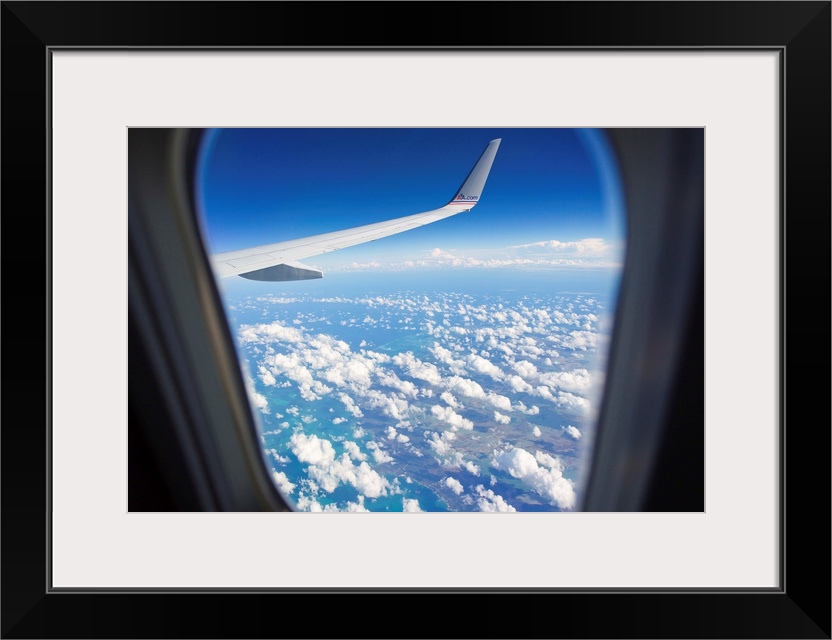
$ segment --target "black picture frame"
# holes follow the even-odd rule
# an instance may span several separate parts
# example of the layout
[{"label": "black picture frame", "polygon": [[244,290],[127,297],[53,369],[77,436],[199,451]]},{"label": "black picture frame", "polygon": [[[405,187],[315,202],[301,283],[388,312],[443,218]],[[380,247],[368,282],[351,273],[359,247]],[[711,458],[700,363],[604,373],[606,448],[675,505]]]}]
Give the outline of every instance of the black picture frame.
[{"label": "black picture frame", "polygon": [[[2,636],[10,638],[185,637],[254,637],[287,635],[289,620],[310,620],[309,637],[386,636],[480,636],[648,638],[830,638],[830,509],[829,350],[830,304],[830,2],[747,2],[354,3],[234,2],[2,2],[2,158],[4,336],[6,345],[24,344],[22,354],[8,350],[3,373],[6,420],[2,430]],[[49,76],[51,51],[68,47],[85,49],[258,47],[465,48],[697,49],[702,50],[768,49],[780,52],[783,87],[781,97],[781,328],[781,587],[773,590],[672,590],[483,591],[452,605],[467,613],[453,629],[439,624],[435,608],[464,593],[426,590],[380,591],[387,600],[363,599],[371,591],[273,593],[252,591],[124,592],[93,591],[59,594],[51,591],[48,554],[50,466],[48,432],[50,417],[50,350]],[[379,606],[402,608],[401,629],[367,624]],[[803,313],[812,315],[809,345]],[[361,626],[351,623],[358,609],[365,615]],[[402,16],[407,14],[407,31],[402,31]],[[787,314],[790,297],[795,315]],[[510,625],[497,626],[503,615]]]}]

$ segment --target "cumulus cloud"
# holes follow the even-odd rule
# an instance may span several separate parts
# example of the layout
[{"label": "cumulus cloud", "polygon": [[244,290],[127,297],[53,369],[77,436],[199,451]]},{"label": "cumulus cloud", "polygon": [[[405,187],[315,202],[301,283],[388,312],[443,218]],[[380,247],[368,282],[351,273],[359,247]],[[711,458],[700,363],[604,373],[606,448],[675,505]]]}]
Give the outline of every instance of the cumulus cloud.
[{"label": "cumulus cloud", "polygon": [[[261,391],[287,386],[302,408],[274,406],[290,416],[274,432],[289,437],[283,429],[317,419],[319,427],[342,425],[350,428],[331,428],[329,440],[297,431],[288,450],[304,465],[302,480],[290,475],[295,494],[304,493],[308,509],[314,509],[321,492],[362,482],[360,463],[375,466],[395,462],[388,449],[403,463],[414,456],[434,453],[446,473],[482,473],[469,456],[486,444],[489,434],[472,433],[475,421],[485,418],[484,424],[517,425],[509,430],[520,438],[540,438],[550,415],[544,414],[540,427],[530,424],[525,417],[541,413],[529,400],[552,407],[551,415],[587,416],[593,390],[603,374],[590,371],[588,352],[596,348],[598,332],[603,332],[601,305],[591,297],[559,294],[548,299],[532,294],[507,302],[451,293],[434,295],[403,294],[324,298],[306,294],[296,299],[269,299],[269,304],[310,303],[341,305],[331,315],[324,306],[317,312],[287,313],[276,322],[246,325],[238,331],[238,340],[254,363],[251,383]],[[363,320],[370,317],[379,327],[418,328],[428,343],[399,354],[372,352],[360,334],[371,329]],[[495,450],[496,470],[526,474],[513,476],[550,500],[553,481],[542,474],[562,473],[562,468],[547,466],[546,459],[532,456],[539,470],[514,467]],[[310,332],[309,326],[341,323],[357,334],[353,347],[336,336]],[[537,243],[522,250],[560,254],[552,259],[567,258],[567,242],[558,247]],[[478,498],[495,509],[500,500],[475,493],[472,486],[466,496],[470,508]],[[250,393],[252,407],[267,413],[269,395]],[[579,439],[581,422],[563,428],[564,436]],[[387,492],[400,492],[391,466]],[[276,317],[274,308],[262,307],[263,317]],[[350,508],[343,499],[326,510]],[[458,259],[445,252],[438,259]],[[377,442],[365,443],[368,433]]]},{"label": "cumulus cloud", "polygon": [[452,448],[447,444],[447,440],[442,438],[437,432],[428,432],[426,436],[429,446],[440,456],[446,455]]},{"label": "cumulus cloud", "polygon": [[365,513],[371,512],[364,506],[364,495],[359,495],[356,503],[351,502],[347,502],[345,507],[344,512],[356,513],[360,512]]},{"label": "cumulus cloud", "polygon": [[564,242],[556,240],[552,240],[520,245],[516,245],[510,248],[523,249],[535,248],[548,249],[557,252],[581,255],[597,255],[606,253],[610,250],[610,245],[600,238],[587,238],[581,240]]},{"label": "cumulus cloud", "polygon": [[453,408],[460,408],[460,404],[459,404],[454,396],[450,392],[446,391],[440,395],[440,399]]},{"label": "cumulus cloud", "polygon": [[597,334],[590,331],[574,331],[561,339],[561,345],[564,347],[569,349],[585,351],[597,347]]},{"label": "cumulus cloud", "polygon": [[296,485],[291,482],[290,481],[284,472],[280,472],[272,469],[273,480],[280,491],[286,495],[291,494],[295,488]]},{"label": "cumulus cloud", "polygon": [[453,357],[453,352],[443,347],[438,343],[434,343],[433,347],[429,348],[431,352],[438,361],[448,366],[452,373],[460,375],[465,372],[464,361]]},{"label": "cumulus cloud", "polygon": [[395,389],[407,397],[414,398],[418,395],[418,389],[411,381],[402,381],[394,372],[385,372],[378,373],[378,381],[384,385]]},{"label": "cumulus cloud", "polygon": [[268,405],[268,402],[265,396],[252,389],[249,392],[249,399],[253,407],[258,410],[267,416],[270,412]]},{"label": "cumulus cloud", "polygon": [[417,257],[398,261],[354,263],[347,265],[330,268],[331,271],[361,271],[374,270],[401,271],[419,269],[484,269],[507,268],[536,270],[562,268],[593,268],[618,266],[618,258],[614,246],[600,238],[588,238],[574,241],[551,240],[499,248],[452,250],[436,248]]},{"label": "cumulus cloud", "polygon": [[342,483],[355,487],[360,494],[373,498],[388,494],[389,482],[363,461],[358,465],[353,464],[348,452],[336,459],[335,451],[331,443],[314,435],[307,436],[297,431],[290,440],[292,451],[301,462],[309,463],[307,470],[308,476],[327,492],[331,493]]},{"label": "cumulus cloud", "polygon": [[238,335],[241,341],[245,343],[257,342],[262,343],[274,342],[291,343],[297,343],[302,341],[303,337],[300,331],[294,328],[286,327],[281,321],[276,321],[269,324],[246,325],[242,325],[239,330]]},{"label": "cumulus cloud", "polygon": [[298,499],[296,503],[296,507],[302,511],[315,512],[322,512],[323,510],[320,504],[313,498],[308,497],[304,494],[301,494]]},{"label": "cumulus cloud", "polygon": [[422,512],[417,499],[411,499],[403,498],[403,512],[408,513]]},{"label": "cumulus cloud", "polygon": [[533,391],[533,387],[524,380],[520,376],[512,375],[507,377],[506,381],[511,388],[514,392],[527,393]]},{"label": "cumulus cloud", "polygon": [[350,441],[345,441],[343,444],[345,450],[350,457],[355,460],[359,461],[363,461],[367,459],[367,454],[362,453],[357,443]]},{"label": "cumulus cloud", "polygon": [[583,368],[570,371],[561,371],[545,373],[539,375],[537,380],[549,387],[555,388],[574,393],[581,393],[585,394],[589,392],[593,384],[591,375],[588,370]]},{"label": "cumulus cloud", "polygon": [[538,415],[540,412],[539,407],[535,405],[529,408],[522,402],[518,402],[517,406],[516,408],[523,413],[529,415]]},{"label": "cumulus cloud", "polygon": [[258,376],[263,383],[267,386],[275,386],[277,381],[272,373],[261,365],[258,369]]},{"label": "cumulus cloud", "polygon": [[513,506],[506,502],[504,498],[496,494],[490,489],[486,490],[482,485],[477,485],[475,489],[478,496],[477,501],[477,505],[480,511],[485,512],[515,512],[516,510]]},{"label": "cumulus cloud", "polygon": [[430,363],[426,363],[415,357],[412,352],[401,353],[393,357],[393,363],[402,368],[409,376],[437,385],[441,384],[442,380],[442,376],[436,366]]},{"label": "cumulus cloud", "polygon": [[534,379],[538,373],[538,369],[533,363],[526,361],[518,361],[513,364],[514,369],[522,378],[529,379]]},{"label": "cumulus cloud", "polygon": [[471,398],[480,399],[485,398],[486,393],[482,386],[474,381],[456,375],[447,379],[447,386],[450,392],[454,392],[459,395]]},{"label": "cumulus cloud", "polygon": [[480,475],[480,470],[479,466],[474,463],[470,461],[466,461],[460,466],[473,475],[478,476]]},{"label": "cumulus cloud", "polygon": [[451,408],[438,405],[434,405],[431,409],[431,413],[439,419],[447,423],[453,428],[459,428],[467,430],[473,430],[473,422],[463,417],[452,409]]},{"label": "cumulus cloud", "polygon": [[368,442],[366,446],[372,453],[374,459],[376,463],[381,464],[386,463],[393,462],[393,457],[386,453],[377,442]]},{"label": "cumulus cloud", "polygon": [[563,477],[562,463],[557,459],[553,458],[547,454],[540,454],[536,457],[522,448],[514,447],[502,452],[494,451],[491,462],[495,468],[505,470],[513,477],[519,479],[537,493],[545,498],[552,504],[562,509],[572,509],[575,504],[575,492],[571,481]]},{"label": "cumulus cloud", "polygon": [[352,398],[346,394],[342,392],[339,396],[340,401],[343,403],[347,411],[357,418],[362,417],[363,413]]},{"label": "cumulus cloud", "polygon": [[320,439],[314,434],[308,436],[299,432],[295,432],[291,437],[290,442],[292,451],[301,462],[305,462],[314,465],[321,465],[325,466],[331,464],[335,458],[335,452],[333,446],[328,440]]},{"label": "cumulus cloud", "polygon": [[[286,456],[281,455],[277,450],[272,448],[265,451],[277,462],[281,464],[285,464],[290,462],[290,458]],[[275,433],[274,431],[270,433]]]},{"label": "cumulus cloud", "polygon": [[389,482],[370,467],[366,461],[362,461],[359,465],[354,465],[347,454],[345,454],[326,467],[310,466],[308,472],[309,476],[317,482],[326,491],[330,493],[334,491],[340,483],[349,484],[356,488],[359,492],[367,497],[373,498],[386,495]]},{"label": "cumulus cloud", "polygon": [[456,495],[460,495],[463,491],[463,485],[457,480],[451,477],[445,478],[444,484],[453,491]]},{"label": "cumulus cloud", "polygon": [[511,402],[509,398],[492,392],[488,392],[486,396],[486,400],[494,406],[499,409],[506,411],[512,411],[512,407]]},{"label": "cumulus cloud", "polygon": [[470,355],[467,360],[468,369],[476,373],[490,376],[493,380],[502,380],[505,376],[501,369],[488,360],[478,355]]},{"label": "cumulus cloud", "polygon": [[585,415],[589,414],[591,407],[590,402],[586,399],[571,393],[565,392],[559,392],[556,401],[561,408],[568,410],[580,415]]},{"label": "cumulus cloud", "polygon": [[409,414],[410,410],[410,406],[408,402],[401,398],[385,394],[375,390],[368,390],[365,394],[364,399],[366,406],[380,410],[384,415],[399,421]]}]

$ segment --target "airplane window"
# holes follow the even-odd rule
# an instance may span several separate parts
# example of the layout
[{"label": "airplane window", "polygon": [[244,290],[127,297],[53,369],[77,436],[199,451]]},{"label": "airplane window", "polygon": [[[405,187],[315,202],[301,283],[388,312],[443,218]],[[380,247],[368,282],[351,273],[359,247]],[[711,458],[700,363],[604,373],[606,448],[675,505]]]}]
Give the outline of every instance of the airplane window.
[{"label": "airplane window", "polygon": [[196,188],[203,233],[260,430],[264,464],[280,492],[300,511],[478,511],[507,512],[576,510],[588,469],[625,247],[625,214],[621,180],[604,130],[556,128],[454,129],[232,128],[207,131],[198,154]]}]

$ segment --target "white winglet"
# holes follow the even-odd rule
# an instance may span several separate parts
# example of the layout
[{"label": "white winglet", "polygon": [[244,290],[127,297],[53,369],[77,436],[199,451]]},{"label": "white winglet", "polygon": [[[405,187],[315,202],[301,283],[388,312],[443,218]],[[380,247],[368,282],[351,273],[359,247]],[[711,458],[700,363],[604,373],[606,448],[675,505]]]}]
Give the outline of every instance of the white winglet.
[{"label": "white winglet", "polygon": [[452,200],[444,206],[434,210],[344,230],[256,247],[217,254],[212,257],[215,272],[219,278],[239,275],[253,280],[268,281],[281,281],[300,280],[323,277],[320,271],[294,261],[375,240],[434,222],[472,209],[478,203],[501,140],[496,138],[489,143]]}]

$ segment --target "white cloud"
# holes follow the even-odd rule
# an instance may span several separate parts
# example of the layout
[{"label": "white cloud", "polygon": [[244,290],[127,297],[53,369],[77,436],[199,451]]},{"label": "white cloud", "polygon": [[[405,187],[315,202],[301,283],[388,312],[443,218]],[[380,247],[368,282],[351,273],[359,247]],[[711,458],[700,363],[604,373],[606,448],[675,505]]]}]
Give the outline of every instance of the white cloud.
[{"label": "white cloud", "polygon": [[474,463],[470,461],[466,461],[460,466],[473,475],[478,476],[480,475],[480,468]]},{"label": "white cloud", "polygon": [[476,492],[478,496],[477,505],[480,511],[485,512],[515,512],[516,510],[513,506],[506,502],[502,496],[495,494],[493,490],[487,490],[481,485],[476,485]]},{"label": "white cloud", "polygon": [[572,331],[569,335],[562,338],[561,341],[561,345],[566,348],[585,351],[597,347],[597,334],[590,331]]},{"label": "white cloud", "polygon": [[357,418],[362,417],[363,413],[351,397],[344,393],[339,395],[339,398],[344,405],[347,411]]},{"label": "white cloud", "polygon": [[586,399],[571,393],[560,391],[562,392],[558,392],[557,403],[561,408],[568,410],[581,415],[588,415],[591,409],[590,402]]},{"label": "white cloud", "polygon": [[455,392],[459,395],[467,397],[480,399],[485,398],[486,394],[481,385],[471,380],[456,375],[448,378],[447,383],[448,389]]},{"label": "white cloud", "polygon": [[[266,452],[273,457],[275,461],[281,464],[285,464],[290,462],[290,457],[281,455],[276,449],[267,449]],[[276,432],[270,432],[273,433],[278,433]]]},{"label": "white cloud", "polygon": [[396,420],[401,420],[407,416],[410,410],[410,406],[406,400],[383,393],[376,390],[368,390],[365,394],[364,400],[369,407],[381,410],[383,414]]},{"label": "white cloud", "polygon": [[272,386],[276,385],[276,380],[272,373],[261,365],[258,369],[258,375],[262,382],[267,386]]},{"label": "white cloud", "polygon": [[494,414],[495,421],[501,424],[509,424],[510,420],[510,417],[495,411]]},{"label": "white cloud", "polygon": [[464,361],[454,358],[451,351],[443,347],[438,343],[434,343],[433,347],[429,349],[436,359],[450,368],[451,372],[459,375],[464,373]]},{"label": "white cloud", "polygon": [[608,253],[610,249],[610,245],[600,238],[588,238],[580,240],[563,242],[556,240],[552,240],[521,245],[510,247],[517,249],[525,249],[534,248],[549,249],[553,251],[558,252],[581,255],[596,255]]},{"label": "white cloud", "polygon": [[316,362],[319,366],[314,368],[326,368],[323,376],[327,381],[339,387],[349,387],[354,390],[368,388],[372,383],[371,371],[376,366],[372,361],[361,356],[353,356],[348,359],[336,353],[336,358]]},{"label": "white cloud", "polygon": [[534,405],[530,408],[527,408],[523,402],[518,402],[517,406],[516,408],[523,413],[529,415],[538,415],[540,411],[538,406]]},{"label": "white cloud", "polygon": [[473,430],[473,422],[463,417],[452,409],[451,408],[438,405],[434,405],[431,409],[431,413],[438,418],[455,428],[459,428],[469,430]]},{"label": "white cloud", "polygon": [[539,437],[543,434],[538,426],[535,426],[532,433],[535,437]]},{"label": "white cloud", "polygon": [[486,399],[488,401],[495,407],[504,411],[512,411],[512,407],[511,402],[509,398],[492,392],[488,392]]},{"label": "white cloud", "polygon": [[447,442],[440,437],[436,432],[428,432],[426,435],[430,447],[440,456],[446,455],[451,449]]},{"label": "white cloud", "polygon": [[526,361],[518,361],[513,364],[514,369],[522,378],[529,379],[534,379],[538,372],[537,367],[533,363]]},{"label": "white cloud", "polygon": [[408,513],[422,512],[417,499],[411,499],[403,498],[403,512]]},{"label": "white cloud", "polygon": [[337,417],[332,420],[332,424],[337,425],[341,424],[345,422],[346,422],[346,418],[341,417]]},{"label": "white cloud", "polygon": [[307,436],[302,433],[298,432],[293,434],[290,440],[292,452],[295,454],[299,461],[308,463],[314,465],[331,465],[335,458],[335,452],[331,443],[327,440],[321,439],[314,435]]},{"label": "white cloud", "polygon": [[502,380],[505,376],[501,369],[488,360],[477,355],[470,355],[467,362],[469,369],[477,373],[490,376],[493,380]]},{"label": "white cloud", "polygon": [[[505,470],[513,477],[519,479],[536,492],[561,509],[572,509],[575,504],[575,494],[572,482],[563,477],[561,461],[541,453],[537,458],[524,449],[515,447],[505,451],[499,452],[495,451],[491,461],[494,467]],[[538,465],[542,461],[546,461],[545,467]]]},{"label": "white cloud", "polygon": [[402,381],[394,372],[385,372],[378,373],[378,381],[383,385],[394,388],[406,396],[414,398],[418,395],[418,389],[411,381]]},{"label": "white cloud", "polygon": [[615,246],[600,238],[587,238],[573,241],[550,240],[528,244],[508,246],[500,248],[491,247],[449,251],[439,248],[398,260],[359,262],[329,267],[332,272],[378,271],[397,271],[434,269],[486,269],[505,268],[533,270],[568,268],[603,268],[620,267],[620,253]]},{"label": "white cloud", "polygon": [[456,495],[460,495],[463,491],[463,485],[457,480],[451,477],[445,478],[445,485],[453,491]]},{"label": "white cloud", "polygon": [[360,448],[356,442],[350,441],[345,441],[343,444],[345,450],[350,457],[355,460],[359,461],[363,461],[367,459],[367,455],[361,452]]},{"label": "white cloud", "polygon": [[322,512],[323,510],[321,506],[317,501],[312,498],[310,498],[303,494],[301,494],[298,499],[296,503],[296,507],[302,511],[315,512]]},{"label": "white cloud", "polygon": [[506,380],[509,385],[514,392],[528,393],[534,388],[519,376],[515,375],[510,375]]},{"label": "white cloud", "polygon": [[287,495],[291,494],[295,488],[296,485],[291,482],[290,481],[284,472],[272,470],[272,475],[275,483],[281,492]]},{"label": "white cloud", "polygon": [[580,439],[582,434],[581,434],[580,430],[575,427],[569,424],[565,429],[570,436],[576,440]]},{"label": "white cloud", "polygon": [[386,494],[390,483],[375,471],[363,460],[357,467],[350,459],[349,453],[345,453],[339,458],[335,459],[335,451],[330,442],[313,435],[307,436],[301,433],[295,433],[290,440],[293,451],[300,461],[309,463],[307,470],[308,476],[327,492],[331,493],[342,483],[352,485],[362,494],[371,498]]},{"label": "white cloud", "polygon": [[346,453],[332,463],[325,467],[313,465],[309,467],[307,471],[310,477],[316,481],[325,491],[331,493],[342,483],[352,485],[363,495],[373,498],[387,494],[388,481],[370,467],[366,461],[362,461],[359,465],[354,465]]},{"label": "white cloud", "polygon": [[588,370],[584,369],[577,369],[572,371],[562,371],[545,373],[538,375],[538,380],[547,386],[569,392],[585,394],[591,390],[593,382],[592,377]]},{"label": "white cloud", "polygon": [[279,321],[275,321],[270,324],[241,325],[238,334],[241,340],[246,343],[255,342],[265,343],[270,342],[295,343],[301,342],[303,338],[301,332],[294,328],[287,327]]},{"label": "white cloud", "polygon": [[453,408],[460,408],[460,404],[459,404],[454,396],[450,392],[446,391],[441,394],[440,397],[448,405]]},{"label": "white cloud", "polygon": [[414,356],[412,352],[407,352],[393,357],[393,362],[404,370],[412,377],[418,379],[437,385],[441,384],[442,380],[442,376],[436,366],[430,363],[425,363]]},{"label": "white cloud", "polygon": [[367,448],[371,451],[374,458],[375,462],[379,464],[391,462],[394,460],[391,456],[384,451],[378,443],[372,441],[367,443]]},{"label": "white cloud", "polygon": [[371,512],[364,505],[364,499],[365,499],[363,495],[359,495],[356,503],[352,502],[347,502],[345,509],[343,511],[345,512],[358,513],[356,512],[367,513]]},{"label": "white cloud", "polygon": [[252,405],[255,408],[265,415],[268,415],[270,411],[268,406],[268,402],[265,396],[251,389],[249,392],[249,398]]}]

